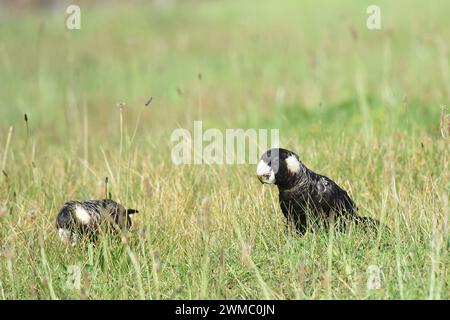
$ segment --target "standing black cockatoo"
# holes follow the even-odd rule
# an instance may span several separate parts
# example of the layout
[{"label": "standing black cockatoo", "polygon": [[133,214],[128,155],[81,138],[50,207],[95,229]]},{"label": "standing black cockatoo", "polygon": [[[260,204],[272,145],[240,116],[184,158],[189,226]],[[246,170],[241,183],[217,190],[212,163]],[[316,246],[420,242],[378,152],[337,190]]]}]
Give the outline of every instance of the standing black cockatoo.
[{"label": "standing black cockatoo", "polygon": [[333,222],[343,230],[351,222],[363,225],[372,229],[381,226],[380,222],[371,218],[358,216],[357,207],[346,191],[340,187],[328,177],[318,174],[307,168],[300,160],[297,154],[288,150],[274,147],[263,154],[257,166],[257,176],[262,183],[278,185],[279,193],[279,198],[281,209],[288,222],[294,225],[300,234],[304,234],[309,226],[328,226]]}]

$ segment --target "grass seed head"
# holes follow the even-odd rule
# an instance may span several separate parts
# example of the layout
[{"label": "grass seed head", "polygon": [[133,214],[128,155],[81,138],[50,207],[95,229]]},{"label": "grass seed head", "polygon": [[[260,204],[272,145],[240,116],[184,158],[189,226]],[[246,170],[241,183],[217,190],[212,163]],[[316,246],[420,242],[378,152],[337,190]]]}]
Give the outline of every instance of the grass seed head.
[{"label": "grass seed head", "polygon": [[15,255],[14,250],[12,246],[8,244],[6,244],[2,246],[0,253],[1,253],[0,255],[4,257],[9,260],[11,260],[13,259]]},{"label": "grass seed head", "polygon": [[240,259],[242,264],[247,267],[251,267],[252,262],[251,259],[251,247],[249,244],[245,243],[242,245],[241,252],[241,257]]},{"label": "grass seed head", "polygon": [[38,214],[38,210],[34,208],[33,208],[29,210],[27,214],[27,218],[30,220],[35,220],[37,218]]},{"label": "grass seed head", "polygon": [[8,212],[7,208],[5,207],[0,207],[0,219],[1,219],[7,216]]}]

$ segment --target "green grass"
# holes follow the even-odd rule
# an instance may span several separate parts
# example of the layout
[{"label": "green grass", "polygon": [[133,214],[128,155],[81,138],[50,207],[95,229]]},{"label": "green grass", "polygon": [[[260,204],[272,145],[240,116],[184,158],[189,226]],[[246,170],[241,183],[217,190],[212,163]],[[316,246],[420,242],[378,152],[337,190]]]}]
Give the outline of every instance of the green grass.
[{"label": "green grass", "polygon": [[[21,13],[0,18],[0,160],[7,175],[0,177],[0,299],[148,299],[197,298],[258,299],[449,299],[449,140],[445,129],[442,137],[440,125],[441,107],[450,103],[450,23],[446,16],[450,5],[444,2],[378,1],[382,11],[382,31],[370,31],[365,28],[367,1],[289,1],[191,1],[169,8],[147,5],[94,7],[82,6],[82,30],[70,32],[64,28],[64,10],[51,14],[47,12]],[[194,120],[202,120],[204,128],[279,128],[282,145],[297,152],[308,167],[329,176],[349,191],[359,207],[361,214],[383,220],[392,230],[391,234],[371,236],[356,229],[347,234],[309,233],[302,237],[285,233],[285,223],[277,201],[277,189],[259,184],[253,165],[213,166],[175,166],[170,159],[172,130],[180,127],[192,130]],[[54,224],[57,211],[66,200],[104,197],[104,178],[108,175],[113,198],[138,210],[132,233],[117,239],[104,236],[94,247],[86,243],[71,247],[60,242]],[[69,267],[75,265],[82,269],[81,290],[70,289],[66,285]],[[381,288],[370,290],[367,286],[369,265],[381,266]],[[125,102],[122,128],[117,103]],[[149,96],[154,97],[151,108],[143,107]],[[23,119],[25,112],[29,119],[29,134]],[[284,99],[276,99],[277,92],[285,91]]]}]

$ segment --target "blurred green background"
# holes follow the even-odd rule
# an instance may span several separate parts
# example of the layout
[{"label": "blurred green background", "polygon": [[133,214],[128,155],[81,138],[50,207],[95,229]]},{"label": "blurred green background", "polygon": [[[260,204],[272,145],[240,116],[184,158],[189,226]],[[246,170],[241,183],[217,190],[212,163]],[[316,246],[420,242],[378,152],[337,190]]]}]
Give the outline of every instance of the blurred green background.
[{"label": "blurred green background", "polygon": [[[143,130],[173,129],[179,126],[191,128],[193,120],[202,119],[205,126],[228,127],[281,128],[282,138],[291,135],[318,137],[343,131],[371,135],[390,134],[394,130],[425,131],[433,136],[439,136],[439,115],[442,105],[448,104],[450,96],[449,52],[450,24],[446,16],[450,9],[450,3],[439,1],[377,1],[381,9],[382,30],[368,30],[366,25],[368,1],[265,1],[211,1],[97,2],[81,1],[81,30],[65,29],[66,6],[72,2],[33,1],[5,2],[1,5],[0,32],[0,133],[3,138],[9,126],[22,126],[24,112],[28,114],[32,128],[55,143],[77,136],[82,125],[83,107],[86,101],[88,119],[102,132],[112,135],[117,124],[117,103],[126,102],[129,122],[141,112],[144,122]],[[151,110],[141,111],[150,96],[153,100]]]}]

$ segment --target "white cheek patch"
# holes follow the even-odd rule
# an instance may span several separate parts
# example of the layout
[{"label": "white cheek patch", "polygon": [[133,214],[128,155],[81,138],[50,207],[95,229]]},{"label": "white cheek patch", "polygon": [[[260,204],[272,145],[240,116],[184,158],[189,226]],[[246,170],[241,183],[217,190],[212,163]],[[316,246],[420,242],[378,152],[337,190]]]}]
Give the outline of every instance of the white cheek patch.
[{"label": "white cheek patch", "polygon": [[90,223],[92,218],[90,214],[83,208],[80,206],[76,206],[75,211],[75,215],[78,221],[83,224],[86,225]]},{"label": "white cheek patch", "polygon": [[286,165],[288,169],[291,173],[295,173],[299,172],[300,168],[300,163],[298,159],[293,155],[292,155],[285,159],[286,163]]}]

